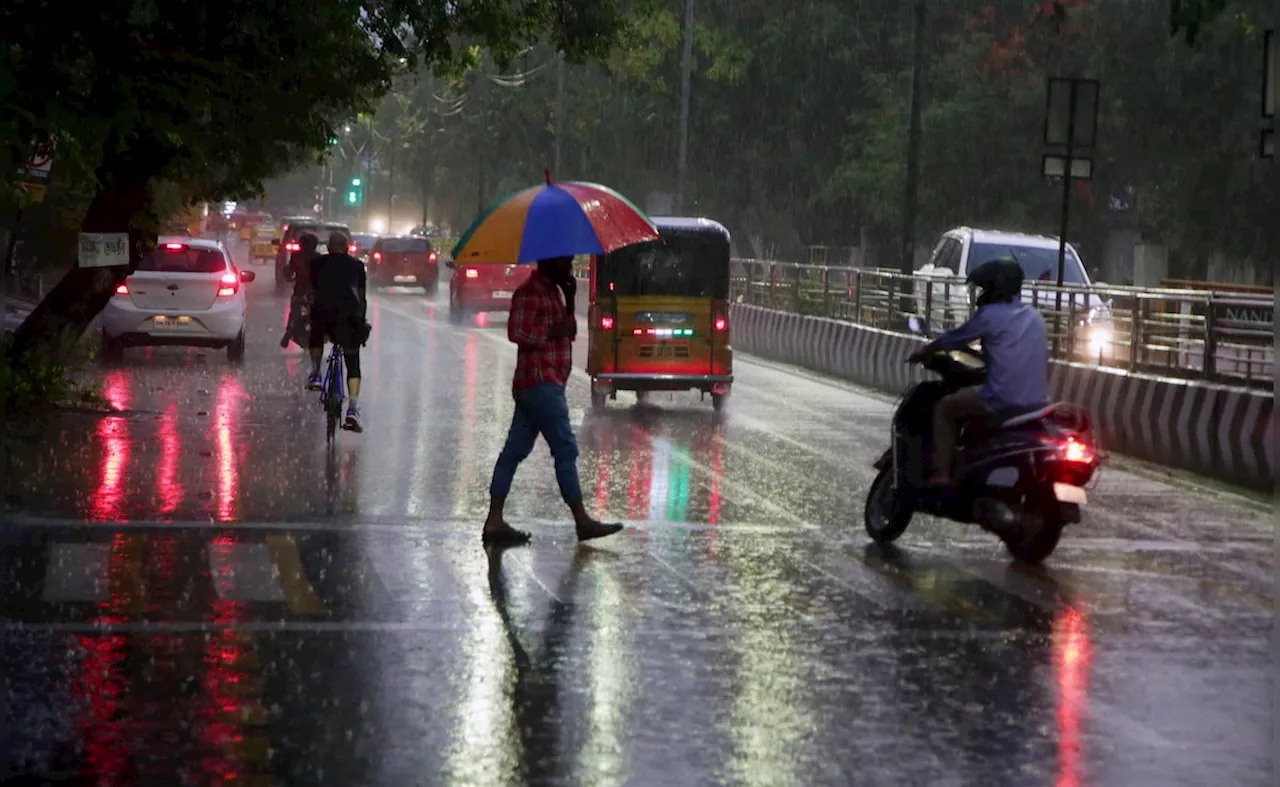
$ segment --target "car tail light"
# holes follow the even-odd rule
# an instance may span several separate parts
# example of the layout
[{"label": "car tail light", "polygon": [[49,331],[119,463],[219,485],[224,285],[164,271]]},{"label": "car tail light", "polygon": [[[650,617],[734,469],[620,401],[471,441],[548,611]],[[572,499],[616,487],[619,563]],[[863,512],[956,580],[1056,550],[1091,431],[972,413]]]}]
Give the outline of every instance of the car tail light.
[{"label": "car tail light", "polygon": [[218,297],[226,297],[234,295],[237,291],[240,282],[239,277],[235,272],[228,272],[221,277],[220,282],[221,286],[217,293]]},{"label": "car tail light", "polygon": [[130,291],[126,283],[121,283],[116,287],[115,291],[115,295],[121,296],[128,295]]},{"label": "car tail light", "polygon": [[382,260],[382,252],[373,252],[372,258],[375,263],[380,263]]},{"label": "car tail light", "polygon": [[466,278],[473,279],[478,278],[479,274],[477,269],[473,268],[467,268],[465,274]]},{"label": "car tail light", "polygon": [[350,243],[348,249],[348,253],[353,255],[357,253],[359,249],[358,245],[354,243]]},{"label": "car tail light", "polygon": [[1084,443],[1077,440],[1073,437],[1069,437],[1062,447],[1062,453],[1065,461],[1080,464],[1090,464],[1094,462],[1095,458],[1095,454],[1091,447]]},{"label": "car tail light", "polygon": [[184,244],[180,243],[173,242],[164,244],[167,250],[181,250],[184,248]]},{"label": "car tail light", "polygon": [[301,248],[299,243],[295,242],[290,242],[285,245],[286,250],[292,252],[300,251]]},{"label": "car tail light", "polygon": [[428,260],[429,264],[436,265],[438,258],[437,252],[433,251],[428,254]]}]

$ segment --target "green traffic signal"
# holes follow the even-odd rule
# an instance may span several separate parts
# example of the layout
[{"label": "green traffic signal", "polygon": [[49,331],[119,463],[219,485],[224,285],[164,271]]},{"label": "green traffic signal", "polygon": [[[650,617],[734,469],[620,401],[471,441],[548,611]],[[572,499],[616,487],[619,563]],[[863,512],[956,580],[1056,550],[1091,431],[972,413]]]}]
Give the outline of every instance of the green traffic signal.
[{"label": "green traffic signal", "polygon": [[361,203],[363,190],[361,177],[351,177],[350,184],[347,194],[346,201],[348,205],[357,205]]},{"label": "green traffic signal", "polygon": [[347,195],[347,200],[348,204],[356,204],[358,201],[358,194],[354,191],[349,191]]}]

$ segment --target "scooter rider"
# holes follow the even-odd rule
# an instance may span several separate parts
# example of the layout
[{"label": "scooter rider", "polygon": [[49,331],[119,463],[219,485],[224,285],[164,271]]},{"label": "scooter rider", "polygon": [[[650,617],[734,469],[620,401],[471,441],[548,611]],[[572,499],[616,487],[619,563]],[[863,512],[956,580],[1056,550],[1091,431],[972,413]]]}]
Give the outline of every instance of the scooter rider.
[{"label": "scooter rider", "polygon": [[292,253],[284,268],[285,277],[294,280],[294,287],[286,330],[280,341],[280,346],[287,349],[292,340],[299,339],[299,344],[304,344],[309,334],[309,325],[301,322],[302,315],[309,309],[312,298],[311,265],[320,255],[318,251],[318,237],[311,233],[305,233],[298,238],[300,249]]},{"label": "scooter rider", "polygon": [[995,259],[977,266],[967,278],[967,285],[978,288],[977,311],[966,323],[942,335],[911,356],[912,362],[923,362],[938,351],[956,350],[980,339],[987,368],[986,380],[982,385],[963,389],[939,400],[933,412],[933,470],[928,482],[932,486],[949,486],[957,434],[962,421],[1008,411],[1029,411],[1048,405],[1048,343],[1044,320],[1038,310],[1019,301],[1025,276],[1020,265],[1011,259]]}]

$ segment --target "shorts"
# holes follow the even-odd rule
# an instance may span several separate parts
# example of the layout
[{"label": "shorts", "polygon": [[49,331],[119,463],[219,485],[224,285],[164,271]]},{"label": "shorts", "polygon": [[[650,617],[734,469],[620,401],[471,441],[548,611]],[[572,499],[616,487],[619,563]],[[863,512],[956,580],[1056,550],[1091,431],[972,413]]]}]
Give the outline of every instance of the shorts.
[{"label": "shorts", "polygon": [[309,338],[309,346],[314,349],[323,349],[326,339],[348,351],[358,352],[360,345],[359,339],[364,327],[364,320],[358,316],[333,312],[317,307],[312,308]]}]

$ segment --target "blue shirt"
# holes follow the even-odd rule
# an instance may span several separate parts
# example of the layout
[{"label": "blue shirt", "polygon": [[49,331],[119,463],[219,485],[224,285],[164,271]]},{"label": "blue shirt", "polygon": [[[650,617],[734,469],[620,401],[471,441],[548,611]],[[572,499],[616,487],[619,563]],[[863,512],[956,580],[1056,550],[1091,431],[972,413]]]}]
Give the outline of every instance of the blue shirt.
[{"label": "blue shirt", "polygon": [[981,339],[984,358],[987,364],[987,380],[978,390],[990,413],[1018,408],[1032,409],[1048,405],[1048,343],[1044,320],[1037,309],[1018,302],[997,302],[982,306],[967,322],[937,338],[938,344],[946,350],[958,349]]}]

